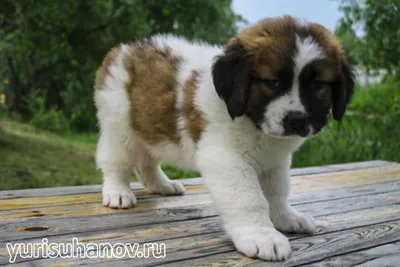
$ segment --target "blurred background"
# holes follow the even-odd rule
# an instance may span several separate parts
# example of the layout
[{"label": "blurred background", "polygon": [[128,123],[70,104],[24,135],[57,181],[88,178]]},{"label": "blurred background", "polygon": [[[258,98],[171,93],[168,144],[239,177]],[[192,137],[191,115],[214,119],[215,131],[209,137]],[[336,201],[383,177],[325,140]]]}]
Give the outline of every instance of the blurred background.
[{"label": "blurred background", "polygon": [[[334,32],[344,45],[349,60],[356,65],[359,75],[356,93],[341,125],[331,120],[324,134],[309,140],[294,156],[293,167],[302,167],[379,159],[391,161],[400,161],[400,14],[400,0],[180,0],[0,0],[0,132],[0,190],[90,184],[101,184],[101,173],[95,170],[94,154],[97,137],[95,110],[93,103],[93,85],[95,72],[106,52],[116,44],[157,33],[171,33],[216,44],[223,44],[226,39],[236,34],[238,30],[267,16],[294,15],[322,24]],[[162,167],[172,179],[195,177],[198,173],[186,172],[167,166]]]}]

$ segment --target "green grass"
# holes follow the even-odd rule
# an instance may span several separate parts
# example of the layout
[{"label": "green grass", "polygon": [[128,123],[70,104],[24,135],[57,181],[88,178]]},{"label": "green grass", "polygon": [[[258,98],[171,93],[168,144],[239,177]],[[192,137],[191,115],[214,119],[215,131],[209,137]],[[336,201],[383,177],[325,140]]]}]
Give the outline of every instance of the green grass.
[{"label": "green grass", "polygon": [[[96,171],[94,160],[94,155],[97,138],[97,134],[71,134],[59,135],[40,130],[28,124],[13,121],[2,118],[0,122],[0,190],[50,187],[79,185],[100,184],[102,180],[100,171]],[[185,177],[195,177],[199,174],[192,172],[186,172],[167,166],[163,166],[163,169],[170,178],[175,179]],[[132,181],[137,180],[132,174]]]},{"label": "green grass", "polygon": [[0,189],[17,189],[41,187],[64,186],[72,185],[95,184],[101,182],[101,175],[95,170],[93,153],[95,147],[83,137],[75,138],[71,136],[65,138],[49,133],[35,129],[29,125],[2,119],[0,123],[0,171],[2,174],[0,177]]}]

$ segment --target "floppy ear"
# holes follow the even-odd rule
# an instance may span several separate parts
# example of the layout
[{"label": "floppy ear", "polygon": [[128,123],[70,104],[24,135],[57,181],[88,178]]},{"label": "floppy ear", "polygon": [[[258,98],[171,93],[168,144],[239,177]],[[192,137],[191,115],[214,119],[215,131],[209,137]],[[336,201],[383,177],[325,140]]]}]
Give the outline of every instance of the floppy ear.
[{"label": "floppy ear", "polygon": [[349,103],[354,92],[355,79],[356,75],[355,70],[347,61],[341,61],[341,77],[340,81],[336,87],[333,91],[333,105],[332,110],[333,116],[336,121],[341,121],[346,109],[347,104]]},{"label": "floppy ear", "polygon": [[251,78],[252,60],[247,54],[244,48],[239,44],[234,44],[226,48],[224,55],[218,56],[212,67],[212,73],[214,86],[216,91],[220,98],[224,100],[227,106],[228,112],[232,119],[242,116],[245,112],[249,93],[249,89]]}]

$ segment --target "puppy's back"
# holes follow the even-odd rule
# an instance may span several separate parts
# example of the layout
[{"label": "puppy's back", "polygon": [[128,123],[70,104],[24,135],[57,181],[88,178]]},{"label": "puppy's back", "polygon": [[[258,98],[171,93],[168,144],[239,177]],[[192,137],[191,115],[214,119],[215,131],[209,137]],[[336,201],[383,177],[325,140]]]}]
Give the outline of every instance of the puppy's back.
[{"label": "puppy's back", "polygon": [[[129,103],[129,122],[135,131],[144,139],[150,143],[156,143],[162,140],[167,140],[176,142],[177,135],[176,126],[177,116],[175,108],[177,81],[176,79],[178,70],[179,58],[173,55],[172,51],[169,47],[157,45],[150,40],[122,44],[110,50],[104,59],[96,74],[96,79],[95,86],[96,90],[124,90]],[[113,81],[119,87],[124,88],[116,88],[107,84]]]}]

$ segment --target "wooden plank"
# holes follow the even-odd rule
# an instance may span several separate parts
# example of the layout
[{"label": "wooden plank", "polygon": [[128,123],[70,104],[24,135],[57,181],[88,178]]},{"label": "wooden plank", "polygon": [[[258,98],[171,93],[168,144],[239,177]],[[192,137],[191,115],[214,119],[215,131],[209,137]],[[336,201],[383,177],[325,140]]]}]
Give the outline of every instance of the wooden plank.
[{"label": "wooden plank", "polygon": [[321,201],[315,202],[311,202],[300,204],[295,204],[294,206],[301,211],[306,213],[313,214],[319,216],[350,211],[355,210],[366,209],[379,206],[393,205],[397,205],[400,201],[400,191],[397,190],[392,192],[369,195],[349,197],[350,198],[339,198],[332,200]]},{"label": "wooden plank", "polygon": [[[181,221],[155,225],[144,225],[136,227],[131,227],[116,229],[109,231],[83,232],[82,233],[59,236],[54,236],[49,239],[49,243],[66,244],[71,242],[73,238],[78,238],[80,243],[94,243],[98,244],[103,243],[109,243],[113,245],[121,242],[125,243],[130,242],[140,243],[151,242],[155,240],[176,239],[176,238],[208,234],[216,232],[221,232],[222,228],[218,217],[213,217],[194,220]],[[8,263],[8,253],[6,249],[6,243],[0,243],[0,265]],[[40,243],[43,239],[39,238],[21,240],[17,243],[31,244]],[[26,260],[19,258],[19,262],[27,261]]]},{"label": "wooden plank", "polygon": [[[30,221],[24,222],[13,222],[6,224],[0,225],[0,242],[5,242],[25,239],[35,237],[53,236],[67,234],[75,234],[79,233],[99,230],[104,231],[108,229],[116,229],[125,227],[147,225],[154,223],[161,223],[181,221],[216,216],[217,212],[211,207],[206,208],[199,206],[194,207],[189,207],[182,209],[176,208],[144,211],[135,213],[134,215],[125,213],[99,216],[90,216],[77,218],[45,219],[39,219],[34,222]],[[32,228],[37,229],[41,229],[44,231],[30,231]]]},{"label": "wooden plank", "polygon": [[325,165],[309,167],[297,168],[291,170],[291,174],[292,176],[303,175],[316,174],[330,172],[347,171],[352,170],[372,168],[379,167],[383,167],[399,163],[384,161],[376,160],[374,161],[368,161],[349,163],[339,164]]},{"label": "wooden plank", "polygon": [[[99,215],[123,213],[134,215],[135,213],[154,209],[177,208],[189,207],[199,205],[212,205],[212,198],[207,194],[197,194],[193,195],[167,197],[149,198],[139,199],[137,207],[133,209],[114,210],[104,207],[99,203],[94,203],[71,205],[63,205],[40,208],[34,208],[18,210],[8,210],[0,212],[1,218],[1,224],[15,221],[26,224],[30,223],[35,224],[42,222],[40,221],[56,218],[65,218],[80,217],[94,215]],[[353,191],[337,192],[327,192],[314,195],[308,195],[307,199],[304,195],[297,199],[295,194],[291,199],[291,203],[295,205],[319,202],[318,205],[308,205],[309,209],[304,210],[307,211],[324,210],[328,211],[336,208],[340,208],[344,205],[344,210],[349,209],[368,208],[379,203],[383,205],[400,203],[397,189],[400,184],[400,180],[396,182],[385,183],[374,186],[375,190],[381,187],[387,190],[396,190],[382,195],[378,194],[371,194],[369,189],[373,186],[355,187]],[[367,196],[362,197],[363,192],[368,193]],[[350,197],[352,194],[357,197]],[[379,201],[382,197],[383,201]]]},{"label": "wooden plank", "polygon": [[[206,255],[213,254],[216,252],[225,252],[234,250],[233,246],[226,236],[225,236],[220,232],[201,235],[197,235],[183,238],[166,240],[162,242],[166,245],[167,250],[165,259],[159,259],[162,261],[167,261],[171,257],[168,255],[174,255],[174,259],[177,257],[173,254],[178,254],[178,257],[183,257],[186,253],[187,256]],[[63,258],[57,259],[57,264],[70,265],[92,264],[97,263],[110,264],[110,258],[87,259],[73,259]],[[54,260],[48,259],[43,259],[41,260],[33,260],[25,263],[31,264],[34,266],[42,266],[54,264]],[[134,266],[143,266],[143,259],[134,259],[128,264]],[[112,259],[116,265],[128,265],[122,260]],[[19,262],[18,265],[23,266],[24,262]],[[131,240],[128,244],[133,243]]]},{"label": "wooden plank", "polygon": [[[292,240],[291,244],[293,251],[292,255],[285,263],[271,264],[258,260],[249,261],[247,258],[241,257],[239,253],[234,252],[235,256],[240,258],[237,263],[233,259],[223,262],[233,266],[296,266],[306,264],[310,262],[321,260],[336,255],[340,255],[365,248],[368,248],[400,240],[400,220],[376,225],[367,226],[344,231]],[[170,253],[167,252],[168,258],[166,263],[171,262],[170,266],[221,266],[219,261],[204,265],[205,262],[210,263],[207,258],[200,258],[195,264],[192,260],[187,260],[186,255],[193,256],[197,256],[198,250],[194,245],[190,251],[184,250],[184,253],[180,253],[179,247],[174,251],[174,244],[166,242],[167,248],[170,247]],[[226,240],[222,238],[213,237],[211,242],[215,253],[226,250],[230,248],[234,251],[232,244],[225,244]],[[128,263],[132,266],[154,266],[162,261],[153,258],[149,260],[138,259],[126,261],[124,259],[122,264]],[[339,267],[344,265],[335,265]],[[373,267],[378,265],[369,265]]]},{"label": "wooden plank", "polygon": [[[17,190],[5,190],[0,192],[0,199],[22,198],[33,197],[56,196],[72,194],[95,193],[101,192],[101,185],[87,185],[83,186],[73,186],[65,187],[45,188],[41,188]],[[295,176],[300,175],[323,173],[335,171],[344,171],[371,168],[382,167],[394,165],[398,163],[383,161],[369,161],[365,162],[361,162],[341,164],[312,167],[292,169],[290,174]],[[184,185],[194,185],[203,184],[203,178],[192,178],[190,179],[182,179]],[[131,183],[131,189],[143,189],[142,183]]]},{"label": "wooden plank", "polygon": [[302,204],[316,202],[331,200],[340,199],[351,197],[360,196],[372,195],[400,190],[400,180],[393,180],[395,181],[390,181],[360,186],[354,187],[349,187],[341,188],[330,190],[326,190],[306,192],[297,193],[293,195],[291,195],[289,200],[291,204]]},{"label": "wooden plank", "polygon": [[[39,208],[46,207],[54,207],[60,205],[67,205],[93,203],[98,203],[99,205],[96,209],[101,207],[101,194],[97,193],[93,194],[68,195],[57,197],[50,197],[30,198],[28,202],[27,199],[0,200],[0,208],[1,206],[0,214],[1,218],[6,215],[5,211],[13,209],[21,209],[18,211],[13,212],[16,217],[31,217],[52,216],[44,212]],[[400,189],[400,180],[392,181],[366,185],[357,187],[353,187],[341,188],[332,190],[314,191],[298,193],[291,195],[290,202],[295,205],[304,203],[324,201],[325,200],[342,199],[348,197],[367,195],[395,191]],[[207,188],[203,185],[187,186],[187,195],[208,193]],[[156,196],[148,194],[143,190],[136,190],[135,193],[139,201],[146,198],[153,198]],[[30,212],[21,210],[31,207]],[[81,208],[86,206],[79,205]],[[110,213],[114,213],[111,209]]]},{"label": "wooden plank", "polygon": [[349,170],[362,169],[376,167],[381,167],[392,164],[398,164],[397,162],[393,162],[377,160],[373,160],[375,161],[366,161],[349,163],[337,164],[330,165],[326,165],[324,166],[329,166],[337,171],[344,171]]},{"label": "wooden plank", "polygon": [[381,266],[388,267],[399,267],[400,253],[396,253],[398,254],[388,255],[385,257],[381,257],[365,262],[362,263],[356,266],[361,267]]},{"label": "wooden plank", "polygon": [[[130,240],[138,237],[141,242],[157,239],[172,238],[179,236],[207,233],[211,231],[222,231],[218,216],[210,218],[199,220],[191,220],[187,221],[153,225],[149,224],[137,227],[130,227],[122,229],[119,228],[106,231],[84,232],[76,234],[60,236],[53,236],[51,240],[58,243],[65,243],[73,237],[79,238],[82,242],[97,241],[107,242],[111,237],[115,242],[121,239]],[[328,216],[324,216],[322,220],[318,220],[323,226],[322,231],[330,231],[335,228],[330,227],[330,217],[335,218],[340,227],[342,227],[340,222],[342,218],[337,219],[335,214]],[[312,215],[324,214],[324,208],[319,210],[315,209]],[[37,243],[41,240],[35,239],[29,239],[24,238],[25,242]],[[5,246],[5,243],[1,243],[0,247]],[[327,210],[325,212],[333,212]],[[352,218],[348,214],[347,217]],[[358,218],[359,214],[355,217]],[[144,240],[140,238],[145,238]]]},{"label": "wooden plank", "polygon": [[292,188],[295,193],[319,190],[324,190],[357,186],[377,183],[387,181],[398,180],[400,177],[400,165],[393,165],[389,167],[380,167],[368,169],[364,169],[349,171],[345,171],[311,175],[297,176],[292,179]]},{"label": "wooden plank", "polygon": [[[399,243],[393,243],[368,249],[345,254],[314,263],[309,263],[301,266],[314,267],[324,267],[333,266],[348,267],[353,266],[374,267],[378,266],[393,267],[398,267],[400,258],[400,248]],[[161,264],[156,266],[170,267],[189,266],[203,267],[224,266],[233,266],[237,267],[246,266],[250,266],[254,267],[259,266],[272,267],[291,266],[286,263],[268,263],[257,260],[252,260],[234,252],[230,252],[226,253],[219,253],[211,256],[187,260],[166,264]]]},{"label": "wooden plank", "polygon": [[400,243],[398,242],[389,244],[350,253],[347,253],[343,255],[328,258],[318,262],[309,264],[306,266],[313,267],[340,266],[346,267],[347,266],[363,266],[365,267],[370,266],[375,266],[398,267],[400,260]]},{"label": "wooden plank", "polygon": [[[63,187],[41,188],[26,189],[16,190],[5,190],[0,192],[0,200],[3,199],[31,198],[36,197],[61,196],[65,195],[93,193],[100,193],[102,190],[102,184],[94,185],[71,186]],[[186,186],[203,184],[203,178],[191,178],[189,179],[181,179],[182,183]],[[143,189],[143,185],[138,182],[133,182],[129,184],[133,190]]]},{"label": "wooden plank", "polygon": [[[6,213],[2,212],[2,221],[5,226],[0,228],[0,238],[14,236],[14,238],[44,235],[40,232],[25,232],[20,230],[29,227],[50,227],[46,234],[54,232],[59,234],[74,231],[96,230],[97,226],[101,229],[103,227],[107,228],[112,227],[112,223],[115,223],[115,227],[120,227],[134,223],[146,223],[146,215],[147,217],[147,223],[152,222],[159,222],[159,213],[163,211],[167,214],[176,212],[178,206],[181,206],[180,211],[190,213],[194,211],[207,217],[212,216],[216,216],[217,212],[210,205],[198,206],[201,202],[210,204],[212,200],[209,195],[200,194],[198,195],[193,195],[190,201],[184,201],[179,197],[147,199],[143,200],[144,203],[139,202],[138,209],[114,210],[99,206],[97,207],[93,206],[88,210],[88,205],[80,205],[60,206],[45,208],[38,210],[22,210],[23,213],[10,211]],[[374,206],[396,204],[400,202],[400,191],[396,191],[364,196],[347,197],[337,198],[339,196],[334,194],[335,200],[324,199],[318,202],[316,197],[310,194],[309,199],[302,198],[305,204],[299,203],[294,203],[299,210],[308,212],[315,216],[320,216],[329,214],[374,207]],[[153,211],[149,208],[156,204],[164,208]],[[102,210],[104,215],[100,215],[88,216],[91,214],[101,214],[97,209]],[[77,224],[73,222],[85,221],[85,224]],[[162,222],[167,222],[169,217],[164,217]],[[364,187],[360,187],[359,192],[363,192]],[[175,217],[171,216],[171,220],[176,221]],[[162,203],[157,203],[157,201],[165,201]],[[349,191],[347,196],[352,195]],[[72,218],[76,216],[81,216],[78,218]],[[70,225],[65,228],[64,225]],[[386,186],[388,190],[390,186]]]},{"label": "wooden plank", "polygon": [[[135,209],[114,210],[103,207],[97,203],[91,203],[83,205],[75,205],[59,206],[18,210],[8,210],[0,213],[3,222],[17,221],[22,222],[36,219],[78,217],[83,216],[107,214],[124,213],[134,214],[134,213],[146,210],[151,210],[156,205],[157,209],[168,208],[174,208],[201,205],[211,205],[212,201],[211,196],[207,194],[199,194],[195,195],[188,195],[183,198],[178,196],[172,197],[147,198],[138,200],[138,205]],[[365,196],[359,196],[352,194],[357,196],[347,199],[342,195],[333,195],[337,198],[333,200],[327,199],[316,201],[319,199],[310,196],[308,200],[304,198],[305,203],[318,202],[318,205],[310,205],[302,211],[309,212],[314,212],[318,210],[334,212],[338,207],[341,210],[365,208],[369,208],[375,205],[383,205],[394,204],[400,202],[400,192],[393,187],[386,189],[395,190],[384,194],[369,194]],[[303,204],[301,202],[291,201],[295,205]],[[345,208],[341,209],[343,205]]]},{"label": "wooden plank", "polygon": [[[0,226],[0,238],[5,237],[4,241],[47,236],[54,238],[62,238],[73,235],[98,240],[106,240],[110,239],[132,241],[132,232],[123,234],[119,238],[112,234],[120,228],[134,230],[142,227],[142,235],[151,240],[156,240],[182,237],[187,238],[202,232],[210,235],[224,232],[221,227],[207,228],[206,225],[218,225],[218,218],[216,212],[210,208],[211,199],[201,183],[201,179],[197,179],[195,188],[185,197],[155,197],[144,192],[138,194],[140,208],[133,210],[110,210],[111,215],[99,215],[103,211],[96,211],[93,216],[88,216],[93,209],[91,205],[100,204],[101,198],[99,194],[84,194],[80,196],[64,196],[60,198],[55,197],[47,199],[39,198],[6,200],[9,204],[8,209],[0,213],[1,218],[5,215],[10,215]],[[295,205],[298,200],[298,209],[308,211],[318,216],[317,220],[320,227],[318,234],[324,234],[349,228],[378,223],[399,218],[399,195],[397,191],[400,181],[390,181],[399,177],[399,165],[393,165],[389,167],[380,167],[357,171],[297,176],[293,179],[295,184],[306,184],[315,179],[316,184],[307,191],[305,186],[293,191],[298,193],[290,199]],[[22,228],[12,228],[13,225],[32,224],[52,222],[53,224],[48,231],[38,232],[23,231],[19,233],[14,232]],[[194,257],[209,249],[211,256],[217,252],[225,254],[226,245],[217,243],[210,247],[206,245],[200,248],[195,248]],[[11,211],[15,208],[20,208],[19,215],[12,217]],[[72,206],[72,212],[63,219],[62,214]],[[195,223],[200,221],[204,222],[205,227],[195,228]],[[74,229],[81,221],[85,227]],[[293,240],[302,239],[302,236],[291,236]],[[320,182],[324,179],[330,182],[325,185]],[[74,219],[68,216],[72,214],[79,216]],[[35,205],[39,206],[41,210],[33,210]],[[203,203],[203,207],[196,207],[197,203]],[[348,181],[343,173],[348,172]],[[99,228],[92,227],[97,225],[104,226]],[[36,202],[29,205],[32,199]],[[351,187],[343,189],[343,185]],[[383,181],[378,184],[373,184],[378,181]],[[164,232],[165,227],[164,222],[168,226]],[[176,220],[176,213],[180,219]],[[49,214],[42,212],[47,210]],[[106,235],[101,238],[100,234]],[[368,197],[364,196],[374,193]],[[48,225],[38,225],[44,227]]]},{"label": "wooden plank", "polygon": [[[85,194],[81,194],[63,195],[57,196],[35,197],[29,198],[7,199],[0,200],[0,211],[33,208],[37,209],[43,207],[52,207],[62,205],[84,204],[93,203],[102,203],[102,198],[101,193],[87,193]],[[208,192],[204,185],[191,185],[186,187],[186,195],[191,195],[204,193]],[[162,196],[153,194],[149,194],[146,190],[142,189],[138,189],[133,191],[138,199],[155,198],[162,198]]]},{"label": "wooden plank", "polygon": [[[333,201],[328,201],[316,203],[309,205],[301,205],[295,206],[298,210],[320,217],[319,221],[326,229],[326,222],[321,219],[329,220],[329,216],[339,213],[348,212],[354,210],[366,209],[378,206],[387,206],[392,204],[396,204],[400,202],[400,192],[396,191],[391,193],[357,197],[344,199],[340,199]],[[110,236],[114,236],[115,231],[119,231],[119,229],[114,229],[97,233],[98,236],[92,237],[97,240],[103,240]],[[190,233],[197,229],[200,231],[198,227],[190,228],[191,226],[187,229],[180,225],[181,230],[185,232]],[[219,218],[217,217],[208,218],[214,224],[219,224]],[[188,225],[200,223],[193,220],[191,220]],[[127,233],[131,234],[134,230],[130,229]],[[155,228],[160,227],[160,225],[156,223]],[[151,224],[146,224],[146,227],[151,227]],[[176,230],[174,226],[173,231],[175,234]],[[84,231],[81,236],[86,236]],[[166,226],[165,222],[161,227]],[[183,226],[186,222],[181,222]],[[357,203],[356,205],[352,205],[352,203]],[[207,206],[203,207],[207,209]]]},{"label": "wooden plank", "polygon": [[340,255],[359,250],[393,242],[400,240],[400,222],[398,219],[397,221],[387,222],[359,228],[318,236],[303,238],[297,242],[293,242],[293,249],[297,252],[286,262],[290,266],[305,264],[311,261],[317,261],[325,259],[325,258]]},{"label": "wooden plank", "polygon": [[[342,254],[338,256],[331,257],[314,263],[309,263],[300,266],[315,267],[340,266],[342,267],[353,266],[361,266],[365,267],[378,266],[397,267],[400,259],[400,246],[399,242],[383,245],[349,253]],[[161,264],[156,266],[170,267],[189,266],[205,267],[222,266],[244,266],[259,267],[264,266],[268,267],[299,266],[294,263],[287,262],[283,263],[268,263],[258,260],[251,260],[235,252],[230,252],[226,253],[220,253],[210,256],[195,259],[191,259],[165,264]],[[300,246],[300,242],[305,240],[296,240],[298,246]],[[294,252],[290,257],[296,257],[297,252]],[[292,241],[293,244],[296,241]]]},{"label": "wooden plank", "polygon": [[[374,168],[366,170],[347,171],[314,175],[310,175],[298,176],[293,179],[293,193],[316,191],[317,190],[325,190],[371,184],[375,183],[400,179],[400,164],[389,167],[381,168]],[[79,209],[84,206],[80,205],[86,203],[86,209],[92,214],[114,213],[123,211],[101,209],[101,194],[81,194],[79,195],[74,195],[16,199],[6,199],[0,200],[0,210],[25,209],[34,206],[33,211],[37,211],[37,208],[49,206],[53,209],[58,210],[63,208],[54,206],[61,205],[71,205],[71,210],[73,204],[79,205]],[[184,196],[180,196],[178,201],[185,202],[189,202],[193,198],[197,198],[191,194],[203,193],[207,191],[204,185],[197,185],[188,187],[189,194]],[[19,218],[32,215],[27,209],[26,212],[21,211],[22,215]],[[163,208],[163,206],[152,205],[146,208]],[[137,196],[146,196],[144,191],[140,191]],[[1,213],[3,218],[8,219],[7,213]],[[135,208],[140,210],[140,204]],[[147,196],[155,199],[155,196]],[[164,201],[158,201],[160,204]],[[45,211],[41,214],[47,214]],[[11,216],[17,216],[17,213]]]},{"label": "wooden plank", "polygon": [[[291,241],[293,252],[290,258],[281,266],[296,266],[326,259],[327,258],[382,245],[395,242],[400,240],[400,220],[394,221],[360,227],[333,233],[309,237],[299,238]],[[192,236],[183,238],[163,240],[167,249],[166,258],[136,258],[134,259],[127,257],[121,259],[113,258],[113,264],[118,264],[118,266],[153,266],[170,263],[170,266],[204,266],[205,261],[209,263],[206,266],[222,266],[220,257],[217,262],[214,262],[205,256],[232,252],[238,256],[239,254],[235,252],[234,246],[223,232],[217,232],[215,233]],[[64,264],[85,265],[89,264],[99,266],[106,266],[111,263],[109,258],[102,258],[90,259],[86,258],[77,260],[61,259],[57,260],[58,264]],[[247,261],[245,266],[278,266],[275,264],[269,264],[260,260]],[[36,265],[42,265],[54,262],[51,258],[31,261],[30,263]],[[239,262],[235,262],[235,259],[229,258],[228,261],[232,265],[239,263],[243,264],[245,260],[240,257]],[[200,257],[206,257],[198,259]]]},{"label": "wooden plank", "polygon": [[1,217],[1,222],[22,221],[26,221],[32,219],[36,219],[48,217],[68,218],[95,215],[114,214],[119,213],[136,214],[137,212],[169,208],[176,208],[201,205],[208,205],[212,204],[212,200],[210,194],[196,194],[198,195],[175,196],[140,199],[134,209],[112,209],[105,207],[99,202],[91,203],[64,205],[59,205],[50,207],[22,209],[23,210],[7,210],[0,213]]},{"label": "wooden plank", "polygon": [[[69,224],[75,223],[77,226],[82,227],[80,232],[70,232],[63,236],[63,229],[58,229],[50,234],[46,232],[26,232],[18,237],[13,239],[13,241],[35,243],[39,242],[45,235],[52,243],[66,243],[71,242],[72,238],[76,237],[82,242],[105,242],[113,244],[131,242],[133,239],[136,242],[143,242],[164,240],[173,238],[189,236],[214,232],[224,232],[218,217],[212,217],[199,220],[192,220],[163,224],[151,225],[147,223],[140,225],[135,225],[124,227],[124,225],[118,224],[116,229],[108,229],[100,230],[96,227],[89,228],[86,226],[94,224],[89,222],[71,221]],[[400,207],[391,205],[367,209],[357,210],[346,212],[335,213],[316,217],[318,226],[317,234],[323,234],[340,231],[345,229],[379,223],[400,218]],[[290,235],[290,239],[299,239],[305,235]],[[4,256],[7,255],[7,250],[0,250],[0,255]],[[10,241],[10,239],[0,244],[0,248],[5,247],[5,243]],[[339,205],[338,211],[341,207],[347,205]],[[312,215],[317,215],[318,209]],[[63,221],[58,223],[65,223]]]}]

